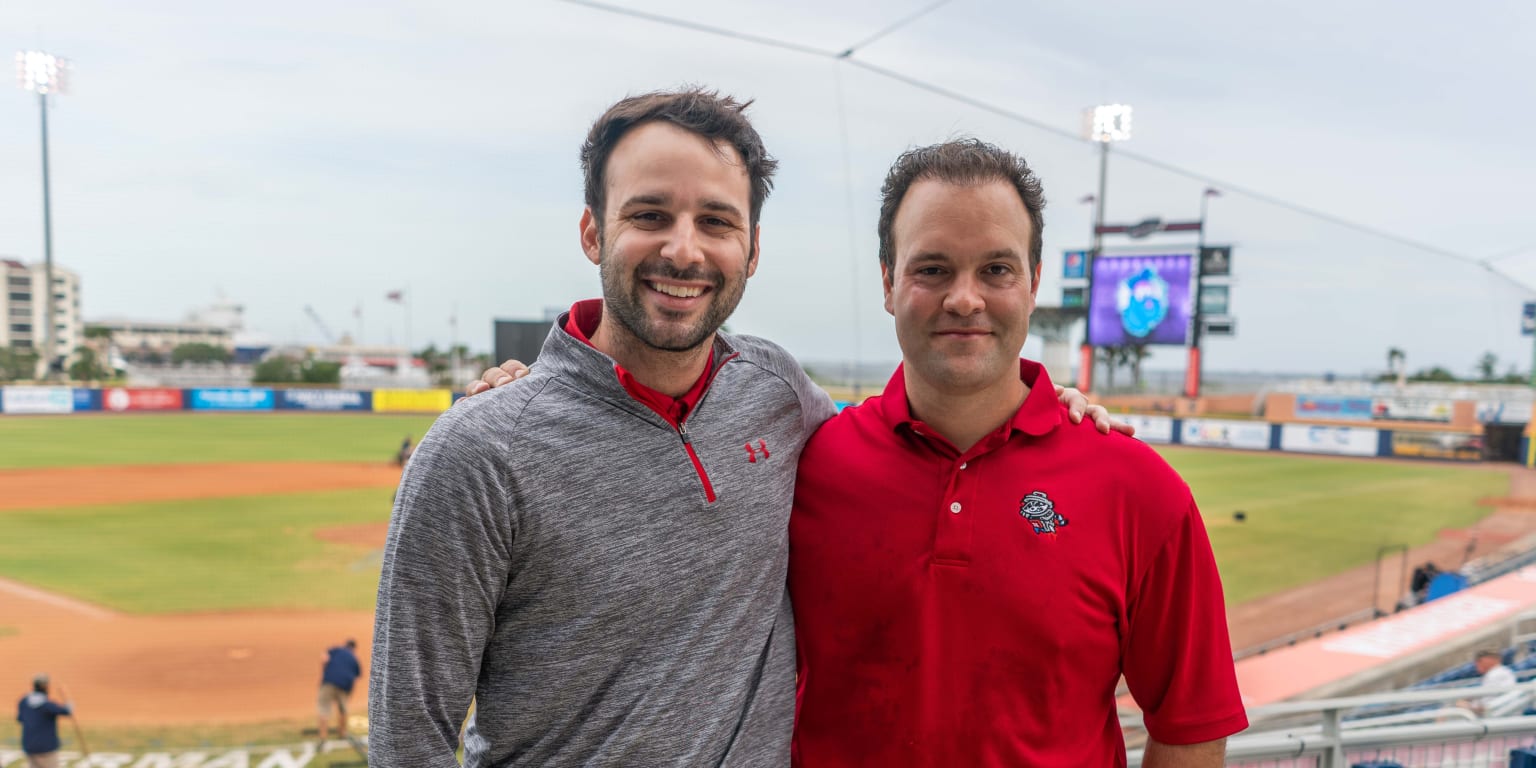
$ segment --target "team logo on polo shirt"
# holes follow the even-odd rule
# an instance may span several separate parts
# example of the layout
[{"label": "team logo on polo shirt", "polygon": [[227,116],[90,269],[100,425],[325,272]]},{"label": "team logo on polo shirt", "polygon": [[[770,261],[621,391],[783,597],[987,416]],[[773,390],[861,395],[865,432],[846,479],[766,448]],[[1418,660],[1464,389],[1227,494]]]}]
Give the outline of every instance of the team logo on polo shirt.
[{"label": "team logo on polo shirt", "polygon": [[1058,528],[1068,524],[1068,520],[1063,516],[1055,511],[1053,502],[1042,491],[1034,491],[1021,498],[1020,514],[1031,523],[1035,534],[1056,533]]}]

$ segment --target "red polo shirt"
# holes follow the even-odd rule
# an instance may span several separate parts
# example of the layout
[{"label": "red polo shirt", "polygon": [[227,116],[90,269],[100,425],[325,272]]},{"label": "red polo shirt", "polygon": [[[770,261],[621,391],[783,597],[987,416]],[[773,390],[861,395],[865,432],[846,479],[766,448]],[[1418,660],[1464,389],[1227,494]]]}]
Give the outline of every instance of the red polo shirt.
[{"label": "red polo shirt", "polygon": [[1168,744],[1196,743],[1225,737],[1247,726],[1235,679],[1221,586],[1203,523],[1186,484],[1154,451],[1130,437],[1097,434],[1090,422],[1071,426],[1041,365],[1021,360],[1021,377],[1031,390],[1013,419],[962,454],[910,414],[901,368],[881,396],[844,411],[816,432],[801,457],[790,534],[790,584],[798,638],[800,686],[794,753],[796,766],[1125,766],[1125,749],[1116,711],[1115,689],[1122,672],[1154,738]]}]

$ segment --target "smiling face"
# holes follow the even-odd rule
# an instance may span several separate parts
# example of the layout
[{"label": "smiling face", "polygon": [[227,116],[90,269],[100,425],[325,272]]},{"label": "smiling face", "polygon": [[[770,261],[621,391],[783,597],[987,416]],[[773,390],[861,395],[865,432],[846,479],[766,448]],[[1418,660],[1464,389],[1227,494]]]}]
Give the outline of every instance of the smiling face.
[{"label": "smiling face", "polygon": [[606,340],[621,346],[675,352],[692,350],[705,346],[738,305],[748,278],[755,272],[757,235],[749,220],[750,181],[738,153],[727,143],[712,144],[708,139],[666,122],[649,122],[632,129],[616,145],[606,164],[606,197],[604,221],[599,222],[590,207],[581,219],[582,245],[589,259],[600,266],[606,308],[596,342],[601,349]]},{"label": "smiling face", "polygon": [[1019,354],[1026,337],[1038,287],[1039,269],[1029,269],[1032,223],[1020,195],[1010,183],[998,180],[963,185],[925,178],[912,184],[901,200],[892,225],[894,266],[882,270],[885,277],[885,309],[893,315],[907,373],[935,391],[964,395],[1019,380]]}]

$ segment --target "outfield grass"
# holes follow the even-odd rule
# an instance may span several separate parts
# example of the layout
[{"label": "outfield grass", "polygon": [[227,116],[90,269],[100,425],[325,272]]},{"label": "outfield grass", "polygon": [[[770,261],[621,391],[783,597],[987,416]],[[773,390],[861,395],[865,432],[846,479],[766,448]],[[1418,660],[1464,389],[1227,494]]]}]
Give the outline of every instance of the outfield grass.
[{"label": "outfield grass", "polygon": [[171,413],[167,414],[96,414],[61,416],[0,417],[0,469],[119,464],[150,464],[196,462],[312,461],[391,461],[405,435],[418,442],[436,418],[432,415],[272,413]]},{"label": "outfield grass", "polygon": [[[1230,605],[1303,584],[1374,561],[1378,548],[1390,544],[1420,545],[1432,540],[1440,529],[1467,527],[1493,511],[1475,503],[1479,498],[1506,495],[1509,479],[1503,471],[1441,464],[1351,460],[1264,453],[1253,454],[1160,446],[1158,451],[1180,472],[1192,489],[1206,521]],[[1246,512],[1246,523],[1234,522],[1235,511]]]},{"label": "outfield grass", "polygon": [[0,514],[0,575],[125,612],[143,614],[190,611],[271,608],[368,610],[373,607],[379,572],[377,553],[364,548],[321,541],[313,535],[316,529],[328,526],[388,521],[392,491],[388,488],[16,511]]}]

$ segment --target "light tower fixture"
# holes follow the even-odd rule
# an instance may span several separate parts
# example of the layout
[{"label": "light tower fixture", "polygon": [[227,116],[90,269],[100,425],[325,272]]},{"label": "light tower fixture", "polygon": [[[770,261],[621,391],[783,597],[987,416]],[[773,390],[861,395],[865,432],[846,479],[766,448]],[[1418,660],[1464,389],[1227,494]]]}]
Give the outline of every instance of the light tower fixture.
[{"label": "light tower fixture", "polygon": [[1131,138],[1132,116],[1133,111],[1131,106],[1122,104],[1099,105],[1087,112],[1089,120],[1088,132],[1091,140],[1104,143],[1129,140]]},{"label": "light tower fixture", "polygon": [[42,51],[23,51],[16,54],[16,61],[18,81],[23,89],[41,94],[66,91],[68,64],[67,60],[52,55]]}]

